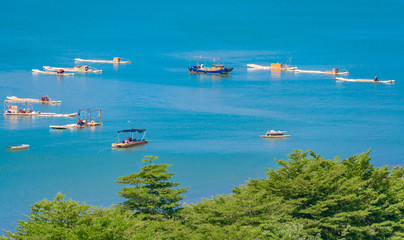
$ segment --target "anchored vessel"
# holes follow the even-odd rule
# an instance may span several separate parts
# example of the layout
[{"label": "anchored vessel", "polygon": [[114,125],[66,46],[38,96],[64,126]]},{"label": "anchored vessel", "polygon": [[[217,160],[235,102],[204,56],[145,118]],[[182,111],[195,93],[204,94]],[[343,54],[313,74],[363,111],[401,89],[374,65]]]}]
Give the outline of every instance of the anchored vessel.
[{"label": "anchored vessel", "polygon": [[256,69],[271,70],[280,70],[289,71],[293,71],[297,70],[297,67],[289,67],[288,65],[284,65],[280,63],[271,63],[271,66],[266,66],[254,64],[247,64],[248,67]]},{"label": "anchored vessel", "polygon": [[[61,130],[68,129],[82,128],[96,126],[102,125],[102,118],[101,109],[80,109],[76,115],[78,115],[77,123],[72,124],[60,125],[50,125],[49,127],[52,129],[57,129]],[[98,118],[99,122],[96,122],[96,121],[95,117],[93,117],[95,112],[98,112]]]},{"label": "anchored vessel", "polygon": [[132,62],[128,60],[124,60],[124,61],[119,57],[114,57],[113,60],[88,60],[79,58],[75,58],[74,61],[79,62],[87,62],[104,63],[108,63],[121,64],[126,63],[130,64]]},{"label": "anchored vessel", "polygon": [[[210,68],[205,66],[208,59],[212,59],[214,63],[216,60],[217,59],[202,57],[196,57],[198,58],[197,63],[197,65],[188,67],[189,73],[195,73],[214,74],[226,74],[230,73],[233,69],[234,68],[224,68],[226,67],[222,64],[212,64]],[[205,60],[205,65],[203,64],[199,64],[199,60],[200,60],[203,59]]]},{"label": "anchored vessel", "polygon": [[32,72],[36,73],[47,74],[62,76],[72,76],[75,74],[73,73],[64,73],[66,72],[62,69],[58,69],[56,72],[50,71],[43,71],[36,69],[32,69]]},{"label": "anchored vessel", "polygon": [[340,81],[355,82],[370,82],[377,83],[394,84],[395,82],[395,80],[378,80],[378,78],[372,79],[350,79],[339,77],[335,78]]},{"label": "anchored vessel", "polygon": [[5,148],[10,151],[25,150],[29,148],[29,145],[27,144],[23,144],[15,146],[9,146]]},{"label": "anchored vessel", "polygon": [[350,73],[345,69],[341,69],[341,70],[337,68],[334,68],[330,71],[324,71],[308,70],[302,70],[296,69],[295,72],[308,73],[317,73],[324,74],[341,75],[347,75]]},{"label": "anchored vessel", "polygon": [[[118,142],[114,143],[112,143],[112,148],[123,148],[132,147],[138,145],[146,144],[149,141],[145,140],[146,129],[128,129],[126,130],[122,130],[117,132],[118,136]],[[122,133],[128,133],[129,135],[130,136],[126,139],[122,141],[120,141],[120,134],[124,134]],[[143,133],[142,137],[139,140],[138,136],[138,133]]]},{"label": "anchored vessel", "polygon": [[74,117],[78,114],[76,113],[64,114],[50,113],[38,112],[34,111],[32,107],[29,102],[25,102],[25,107],[20,106],[16,105],[13,105],[13,102],[17,102],[18,101],[10,100],[6,100],[4,101],[5,105],[5,109],[6,109],[4,113],[5,116],[11,116],[9,115],[16,116],[31,116],[52,117]]},{"label": "anchored vessel", "polygon": [[66,72],[71,72],[88,73],[102,73],[102,70],[100,70],[87,66],[76,66],[73,68],[54,67],[47,66],[43,66],[44,69],[48,71],[56,71],[61,69],[65,71]]},{"label": "anchored vessel", "polygon": [[48,96],[42,96],[42,98],[40,99],[22,98],[20,98],[13,96],[9,97],[7,97],[7,101],[8,100],[16,102],[27,102],[34,103],[51,104],[59,104],[62,102],[60,101],[55,101],[51,100]]},{"label": "anchored vessel", "polygon": [[269,130],[271,131],[267,131],[265,135],[261,135],[260,137],[265,138],[288,138],[291,136],[289,135],[285,135],[283,134],[287,131],[279,131]]}]

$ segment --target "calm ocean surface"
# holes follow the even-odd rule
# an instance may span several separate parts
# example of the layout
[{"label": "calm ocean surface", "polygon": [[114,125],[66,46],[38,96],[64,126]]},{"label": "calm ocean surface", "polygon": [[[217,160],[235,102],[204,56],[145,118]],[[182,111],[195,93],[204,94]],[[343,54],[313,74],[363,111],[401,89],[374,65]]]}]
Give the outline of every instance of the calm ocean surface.
[{"label": "calm ocean surface", "polygon": [[[183,201],[187,203],[194,203],[217,194],[230,193],[233,186],[243,184],[247,179],[265,177],[266,168],[277,168],[274,158],[283,159],[294,149],[313,150],[329,159],[339,155],[343,158],[372,149],[372,162],[376,165],[404,166],[404,76],[403,72],[404,38],[404,2],[399,0],[375,1],[324,1],[175,1],[168,4],[164,1],[85,1],[66,1],[58,3],[51,1],[2,1],[0,11],[0,97],[12,96],[38,98],[46,94],[55,100],[62,100],[62,105],[43,106],[35,103],[34,110],[45,112],[70,113],[83,108],[102,108],[104,126],[92,129],[53,131],[47,126],[74,123],[76,119],[62,118],[26,118],[0,117],[0,229],[13,230],[22,214],[28,214],[30,205],[45,198],[53,199],[58,191],[70,198],[93,205],[105,206],[122,201],[117,194],[122,186],[113,182],[118,178],[140,170],[143,155],[158,155],[161,163],[172,163],[171,171],[176,173],[174,180],[191,187]],[[293,56],[292,64],[302,69],[329,70],[334,67],[350,70],[350,78],[365,78],[396,79],[395,85],[339,82],[329,75],[247,70],[246,63],[267,64],[286,61]],[[102,74],[76,74],[73,78],[31,74],[31,68],[41,69],[43,65],[73,67],[73,58],[96,59],[111,59],[116,56],[132,59],[131,65],[88,64],[103,70]],[[188,56],[218,57],[225,65],[234,69],[230,76],[188,75]],[[131,127],[147,129],[148,145],[126,150],[112,150],[110,144],[117,139],[116,131]],[[289,139],[271,140],[258,138],[268,129],[283,129],[293,136]],[[32,145],[28,151],[7,152],[4,147],[24,143]]]}]

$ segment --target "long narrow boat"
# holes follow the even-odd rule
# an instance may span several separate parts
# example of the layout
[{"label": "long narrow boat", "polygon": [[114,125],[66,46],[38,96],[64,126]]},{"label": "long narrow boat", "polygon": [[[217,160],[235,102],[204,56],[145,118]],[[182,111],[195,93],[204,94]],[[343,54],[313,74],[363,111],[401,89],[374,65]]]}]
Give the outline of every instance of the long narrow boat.
[{"label": "long narrow boat", "polygon": [[[80,109],[78,112],[78,116],[77,123],[64,125],[50,125],[49,127],[52,129],[60,129],[58,130],[69,129],[82,128],[89,127],[98,126],[102,125],[102,120],[101,109]],[[93,114],[94,112],[98,112],[98,116],[99,122],[95,122],[96,118],[93,118]]]},{"label": "long narrow boat", "polygon": [[[118,134],[118,142],[114,143],[112,143],[112,148],[126,148],[144,144],[148,143],[148,140],[145,139],[146,129],[130,129],[126,130],[122,130],[117,132]],[[120,133],[129,133],[130,135],[126,140],[120,141],[119,136]],[[138,138],[138,133],[143,133],[143,135],[139,140]],[[134,136],[134,133],[136,133],[136,136]]]},{"label": "long narrow boat", "polygon": [[367,79],[350,79],[339,77],[335,78],[340,81],[353,82],[368,82],[377,83],[394,84],[395,82],[395,80],[383,80]]},{"label": "long narrow boat", "polygon": [[73,68],[54,67],[47,66],[43,66],[44,69],[48,71],[56,71],[60,69],[62,69],[66,72],[71,72],[88,73],[102,73],[102,70],[94,69],[88,66],[77,66]]},{"label": "long narrow boat", "polygon": [[293,71],[297,70],[297,67],[293,67],[283,66],[282,64],[278,63],[276,64],[272,63],[271,66],[266,66],[254,64],[247,64],[248,67],[255,69],[272,70],[280,70],[289,71]]},{"label": "long narrow boat", "polygon": [[271,131],[267,131],[265,135],[262,135],[259,137],[264,138],[288,138],[291,136],[289,135],[285,135],[283,134],[287,131],[279,131],[269,130]]},{"label": "long narrow boat", "polygon": [[7,111],[3,114],[6,116],[26,116],[43,117],[73,117],[77,116],[77,113],[64,114],[52,113],[48,113],[32,111],[22,112],[13,112]]},{"label": "long narrow boat", "polygon": [[4,101],[5,105],[5,109],[6,109],[4,113],[5,116],[26,116],[53,117],[74,117],[78,114],[76,113],[65,114],[51,113],[37,112],[33,110],[32,105],[31,107],[30,102],[25,102],[26,104],[25,108],[22,107],[17,105],[13,105],[14,100],[6,100]]},{"label": "long narrow boat", "polygon": [[88,60],[79,58],[75,58],[74,61],[79,62],[86,62],[103,63],[108,63],[121,64],[126,63],[130,64],[132,62],[130,61],[122,61],[121,58],[117,57],[114,57],[113,60]]},{"label": "long narrow boat", "polygon": [[83,128],[87,126],[83,126],[78,124],[67,124],[65,125],[52,125],[48,126],[52,129],[54,129],[61,130],[68,129]]},{"label": "long narrow boat", "polygon": [[10,96],[12,97],[7,97],[7,101],[8,100],[16,102],[29,102],[34,103],[51,104],[59,104],[62,102],[60,101],[54,101],[52,100],[48,97],[44,96],[40,99],[22,98],[14,97],[16,96]]},{"label": "long narrow boat", "polygon": [[24,150],[28,149],[30,145],[26,144],[20,144],[22,145],[12,146],[7,146],[6,149],[10,151],[13,151]]},{"label": "long narrow boat", "polygon": [[304,73],[315,73],[324,74],[341,75],[347,75],[350,73],[346,70],[345,70],[341,72],[338,68],[334,68],[330,71],[324,71],[308,70],[300,70],[298,69],[294,70],[295,72]]},{"label": "long narrow boat", "polygon": [[72,76],[75,74],[73,73],[64,73],[63,71],[63,73],[48,71],[42,71],[38,69],[32,69],[32,72],[36,73],[47,74],[62,76]]}]

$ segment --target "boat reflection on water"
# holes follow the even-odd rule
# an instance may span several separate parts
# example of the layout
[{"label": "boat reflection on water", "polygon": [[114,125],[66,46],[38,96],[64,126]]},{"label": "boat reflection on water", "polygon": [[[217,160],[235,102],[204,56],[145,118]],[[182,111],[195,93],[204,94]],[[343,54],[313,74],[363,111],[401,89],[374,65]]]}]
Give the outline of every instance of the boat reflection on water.
[{"label": "boat reflection on water", "polygon": [[228,80],[232,78],[232,76],[231,75],[223,74],[189,74],[189,79],[191,80],[195,79],[199,81],[200,82],[215,81]]},{"label": "boat reflection on water", "polygon": [[281,80],[281,74],[282,70],[278,69],[272,69],[271,72],[271,79],[276,80]]},{"label": "boat reflection on water", "polygon": [[6,122],[7,122],[9,126],[8,127],[9,130],[13,130],[21,128],[21,125],[28,128],[34,123],[36,119],[35,117],[27,116],[21,116],[9,115],[5,115],[4,118]]}]

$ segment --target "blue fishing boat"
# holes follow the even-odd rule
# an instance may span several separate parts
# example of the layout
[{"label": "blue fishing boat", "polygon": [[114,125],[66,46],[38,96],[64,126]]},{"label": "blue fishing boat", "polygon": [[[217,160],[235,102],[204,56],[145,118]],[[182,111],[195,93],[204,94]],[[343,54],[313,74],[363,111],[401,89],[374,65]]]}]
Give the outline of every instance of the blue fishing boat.
[{"label": "blue fishing boat", "polygon": [[[203,64],[199,64],[199,59],[203,59],[201,58],[203,57],[198,57],[197,65],[188,67],[189,73],[195,73],[214,74],[226,74],[230,73],[233,69],[234,68],[224,68],[226,67],[222,64],[212,64],[211,67],[206,67],[206,59],[210,59],[209,58],[202,58],[204,59],[205,59],[205,65]],[[212,60],[215,62],[215,59]]]}]

